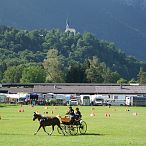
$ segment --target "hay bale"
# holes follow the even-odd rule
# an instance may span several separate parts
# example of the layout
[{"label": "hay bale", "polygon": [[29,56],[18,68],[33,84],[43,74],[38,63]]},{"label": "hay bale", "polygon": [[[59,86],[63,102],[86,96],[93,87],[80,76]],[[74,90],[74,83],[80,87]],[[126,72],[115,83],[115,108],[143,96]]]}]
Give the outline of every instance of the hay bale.
[{"label": "hay bale", "polygon": [[139,113],[135,112],[134,111],[133,116],[137,116],[138,114]]}]

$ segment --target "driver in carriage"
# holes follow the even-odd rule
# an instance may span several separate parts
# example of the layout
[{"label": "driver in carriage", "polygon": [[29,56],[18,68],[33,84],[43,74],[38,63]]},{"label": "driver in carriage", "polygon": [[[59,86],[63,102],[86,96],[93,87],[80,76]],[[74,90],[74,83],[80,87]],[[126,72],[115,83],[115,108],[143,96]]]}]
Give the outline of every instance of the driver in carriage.
[{"label": "driver in carriage", "polygon": [[75,114],[73,109],[70,105],[68,112],[65,114],[68,115],[71,121],[69,122],[72,123],[73,123],[75,119]]},{"label": "driver in carriage", "polygon": [[80,111],[78,107],[75,109],[75,113],[72,107],[70,105],[68,112],[67,111],[66,115],[69,115],[70,121],[71,119],[70,123],[73,124],[80,121],[80,120],[82,116]]}]

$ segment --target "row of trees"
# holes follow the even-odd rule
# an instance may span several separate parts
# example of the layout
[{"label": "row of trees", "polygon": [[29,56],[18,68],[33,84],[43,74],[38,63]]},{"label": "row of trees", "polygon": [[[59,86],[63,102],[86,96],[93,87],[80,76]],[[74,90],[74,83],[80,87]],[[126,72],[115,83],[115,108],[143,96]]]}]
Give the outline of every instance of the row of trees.
[{"label": "row of trees", "polygon": [[141,67],[140,70],[138,74],[136,79],[132,79],[129,81],[125,79],[121,78],[120,74],[116,72],[113,72],[110,68],[105,65],[105,63],[101,63],[94,55],[92,59],[88,59],[82,64],[81,64],[77,62],[72,62],[69,67],[65,67],[64,64],[62,57],[58,54],[58,50],[52,49],[51,48],[48,52],[47,57],[43,62],[42,64],[32,63],[15,66],[10,67],[6,69],[4,73],[2,75],[2,71],[6,66],[7,65],[1,63],[0,67],[1,71],[0,74],[0,78],[1,82],[18,83],[31,83],[52,82],[56,82],[61,83],[65,82],[72,83],[129,83],[139,83],[143,84],[146,83],[146,71],[145,73]]},{"label": "row of trees", "polygon": [[[0,82],[15,82],[19,83],[34,82],[78,82],[85,83],[83,82],[92,83],[105,83],[128,82],[144,82],[145,75],[146,63],[138,60],[132,56],[128,56],[115,46],[113,43],[97,39],[94,35],[90,33],[86,33],[82,34],[78,33],[75,34],[67,32],[67,33],[60,31],[62,30],[54,29],[49,31],[47,30],[32,30],[34,31],[19,30],[11,28],[5,26],[1,26],[0,29]],[[141,76],[143,76],[141,81]]]}]

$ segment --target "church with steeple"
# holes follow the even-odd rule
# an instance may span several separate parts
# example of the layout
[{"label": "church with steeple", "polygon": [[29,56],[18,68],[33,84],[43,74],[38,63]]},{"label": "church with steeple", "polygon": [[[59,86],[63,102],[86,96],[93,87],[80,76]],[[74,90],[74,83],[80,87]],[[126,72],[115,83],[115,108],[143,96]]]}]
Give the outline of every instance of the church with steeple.
[{"label": "church with steeple", "polygon": [[74,28],[70,28],[69,23],[67,18],[66,23],[66,27],[65,32],[70,32],[74,33],[75,36],[76,30]]}]

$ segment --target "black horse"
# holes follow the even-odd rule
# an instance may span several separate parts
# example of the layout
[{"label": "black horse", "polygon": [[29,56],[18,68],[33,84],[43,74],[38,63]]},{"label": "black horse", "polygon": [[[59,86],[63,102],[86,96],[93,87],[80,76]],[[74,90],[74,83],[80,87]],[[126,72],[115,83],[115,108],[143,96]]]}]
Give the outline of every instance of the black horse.
[{"label": "black horse", "polygon": [[[45,132],[49,135],[53,135],[52,134],[54,130],[54,126],[57,125],[61,130],[64,135],[65,135],[60,125],[60,120],[56,117],[45,117],[40,114],[38,114],[35,112],[34,111],[33,120],[34,122],[37,118],[40,124],[39,128],[38,129],[34,134],[35,136],[40,129],[42,127],[44,131]],[[46,132],[45,127],[47,126],[52,126],[52,130],[51,133]]]}]

